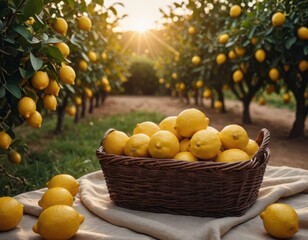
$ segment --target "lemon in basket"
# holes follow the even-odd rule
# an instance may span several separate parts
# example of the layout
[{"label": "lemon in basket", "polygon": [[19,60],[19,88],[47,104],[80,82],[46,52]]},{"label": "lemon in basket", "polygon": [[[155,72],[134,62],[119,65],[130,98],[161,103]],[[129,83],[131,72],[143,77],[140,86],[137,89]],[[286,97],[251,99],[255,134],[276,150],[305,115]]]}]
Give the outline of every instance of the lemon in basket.
[{"label": "lemon in basket", "polygon": [[173,158],[179,151],[179,150],[180,145],[177,137],[172,133],[166,130],[161,130],[151,136],[148,148],[149,150],[150,155],[154,158],[160,158],[158,159],[167,158]]},{"label": "lemon in basket", "polygon": [[259,150],[259,145],[256,143],[257,142],[251,139],[249,139],[249,141],[245,149],[243,150],[252,158],[255,153]]},{"label": "lemon in basket", "polygon": [[166,130],[172,132],[179,140],[179,141],[183,138],[175,128],[175,124],[176,122],[177,116],[171,116],[164,118],[159,124],[159,128],[162,130]]},{"label": "lemon in basket", "polygon": [[282,203],[276,203],[269,205],[260,215],[261,219],[263,220],[263,224],[265,229],[268,233],[274,237],[279,238],[291,238],[299,229],[299,218],[295,210],[290,205]]},{"label": "lemon in basket", "polygon": [[216,162],[235,162],[249,160],[251,159],[249,155],[245,152],[243,150],[237,149],[229,149],[224,151],[219,154],[216,160]]},{"label": "lemon in basket", "polygon": [[190,142],[190,138],[185,138],[181,140],[180,143],[180,152],[190,151],[189,150]]},{"label": "lemon in basket", "polygon": [[220,132],[219,136],[222,143],[222,145],[224,149],[228,149],[237,148],[243,150],[245,149],[249,141],[249,138],[247,133],[245,129],[242,127],[236,124],[231,124],[226,126],[220,131]]},{"label": "lemon in basket", "polygon": [[159,127],[156,123],[149,121],[144,121],[146,122],[138,123],[136,126],[133,130],[133,134],[142,133],[143,133],[149,136],[150,137],[161,129]]},{"label": "lemon in basket", "polygon": [[147,135],[142,133],[137,133],[139,134],[132,135],[127,141],[125,145],[124,150],[125,155],[129,156],[138,157],[147,157],[149,156],[148,147],[150,139],[151,138]]},{"label": "lemon in basket", "polygon": [[62,187],[54,187],[50,189],[49,189],[44,193],[42,197],[38,202],[38,204],[43,210],[51,206],[58,205],[63,205],[72,206],[73,204],[74,199],[71,193],[66,189]]},{"label": "lemon in basket", "polygon": [[126,133],[117,130],[113,130],[113,131],[109,133],[105,139],[104,138],[103,145],[104,151],[108,154],[112,154],[123,155],[124,153],[124,147],[126,143],[129,138]]},{"label": "lemon in basket", "polygon": [[191,162],[195,162],[199,160],[192,154],[192,153],[188,151],[183,151],[185,152],[179,152],[172,158],[178,160],[182,160]]},{"label": "lemon in basket", "polygon": [[204,129],[196,132],[192,137],[190,141],[190,149],[189,147],[190,152],[198,158],[205,160],[211,159],[215,157],[219,154],[221,147],[221,141],[220,141],[218,133],[214,131],[211,129]]},{"label": "lemon in basket", "polygon": [[23,205],[13,197],[0,197],[0,232],[2,231],[6,231],[10,230],[14,228],[18,225],[21,220],[23,216]]},{"label": "lemon in basket", "polygon": [[76,179],[72,176],[68,174],[60,174],[53,176],[47,184],[47,186],[50,190],[50,188],[58,187],[62,187],[66,189],[70,192],[72,196],[75,196],[77,193],[79,189],[79,184]]}]

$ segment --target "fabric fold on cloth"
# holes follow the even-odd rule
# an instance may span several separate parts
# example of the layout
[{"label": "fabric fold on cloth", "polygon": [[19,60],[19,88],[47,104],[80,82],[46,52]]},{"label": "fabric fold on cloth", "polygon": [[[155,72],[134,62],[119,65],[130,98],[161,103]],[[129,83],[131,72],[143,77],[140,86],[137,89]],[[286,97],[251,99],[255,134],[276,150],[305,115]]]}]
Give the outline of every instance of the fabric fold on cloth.
[{"label": "fabric fold on cloth", "polygon": [[[76,195],[73,207],[86,217],[77,234],[72,238],[76,240],[82,239],[125,240],[146,240],[155,239],[178,240],[184,239],[195,240],[215,240],[224,239],[222,240],[273,239],[265,232],[261,218],[260,220],[259,214],[270,204],[278,201],[287,203],[294,207],[300,218],[300,229],[293,239],[297,240],[304,239],[308,239],[308,170],[286,167],[279,167],[267,166],[265,173],[263,182],[259,192],[259,196],[256,202],[243,216],[218,218],[186,216],[139,211],[118,207],[110,200],[105,180],[101,170],[86,175],[78,179],[80,186],[79,193]],[[6,232],[0,234],[0,239],[8,240],[15,239],[29,239],[33,240],[40,239],[39,235],[32,232],[32,228],[42,210],[38,205],[38,201],[46,190],[46,188],[21,194],[15,197],[24,205],[24,216],[21,223],[13,230]]]}]

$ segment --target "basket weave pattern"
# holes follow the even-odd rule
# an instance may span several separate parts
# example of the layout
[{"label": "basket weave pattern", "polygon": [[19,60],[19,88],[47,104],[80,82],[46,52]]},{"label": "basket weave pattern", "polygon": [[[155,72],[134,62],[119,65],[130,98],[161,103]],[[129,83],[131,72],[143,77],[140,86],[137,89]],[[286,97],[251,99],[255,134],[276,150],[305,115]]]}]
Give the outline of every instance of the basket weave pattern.
[{"label": "basket weave pattern", "polygon": [[244,214],[255,202],[258,196],[259,189],[262,182],[265,170],[270,154],[268,147],[270,136],[268,129],[262,129],[259,134],[256,140],[260,147],[257,153],[251,160],[232,163],[224,163],[200,161],[201,162],[189,162],[170,159],[139,158],[110,154],[106,154],[101,146],[97,149],[96,154],[100,162],[106,181],[111,200],[117,205],[126,208],[145,211],[187,215],[200,216],[222,217],[227,216],[239,216]]}]

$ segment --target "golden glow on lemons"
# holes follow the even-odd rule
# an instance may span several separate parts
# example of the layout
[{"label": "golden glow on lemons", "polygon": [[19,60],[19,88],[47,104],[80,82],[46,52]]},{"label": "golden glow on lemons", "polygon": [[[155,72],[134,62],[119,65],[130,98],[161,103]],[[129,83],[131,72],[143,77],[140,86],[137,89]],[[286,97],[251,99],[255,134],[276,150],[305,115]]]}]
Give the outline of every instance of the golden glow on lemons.
[{"label": "golden glow on lemons", "polygon": [[35,72],[31,79],[31,83],[33,87],[39,90],[41,90],[45,88],[49,85],[49,78],[46,72],[42,71],[39,71]]},{"label": "golden glow on lemons", "polygon": [[21,220],[23,216],[23,205],[13,197],[0,197],[0,232],[10,230],[14,228],[18,225]]},{"label": "golden glow on lemons", "polygon": [[11,144],[12,140],[9,134],[8,135],[5,131],[1,131],[0,134],[0,148],[4,150],[8,149]]},{"label": "golden glow on lemons", "polygon": [[219,154],[216,160],[218,162],[234,162],[250,160],[250,156],[244,151],[240,149],[227,149]]},{"label": "golden glow on lemons", "polygon": [[235,5],[230,8],[230,12],[229,13],[232,18],[236,18],[240,16],[241,15],[241,11],[242,11],[240,6],[239,5]]},{"label": "golden glow on lemons", "polygon": [[54,176],[53,176],[47,184],[48,189],[50,189],[54,187],[61,187],[66,189],[70,192],[72,196],[75,196],[78,192],[79,188],[79,184],[77,180],[72,176],[68,174],[59,174]]},{"label": "golden glow on lemons", "polygon": [[65,58],[66,58],[68,57],[70,53],[70,49],[68,45],[66,43],[62,42],[58,43],[55,44],[55,45],[60,51]]},{"label": "golden glow on lemons", "polygon": [[243,150],[245,149],[249,141],[249,139],[248,134],[244,128],[236,124],[231,124],[226,126],[220,131],[219,136],[222,143],[222,145],[224,149],[228,149],[237,148]]},{"label": "golden glow on lemons", "polygon": [[122,132],[123,131],[114,130],[108,134],[103,143],[103,146],[104,150],[107,154],[111,154],[124,155],[124,149],[125,145],[129,138],[126,133]]},{"label": "golden glow on lemons", "polygon": [[92,98],[93,97],[93,93],[91,89],[87,87],[85,87],[84,90],[84,92],[87,98]]},{"label": "golden glow on lemons", "polygon": [[229,35],[225,33],[226,34],[221,34],[218,38],[218,43],[222,44],[226,44],[227,43],[229,39]]},{"label": "golden glow on lemons", "polygon": [[227,58],[225,54],[221,53],[222,54],[218,54],[216,57],[216,61],[217,65],[221,65],[221,64],[225,63],[225,62]]},{"label": "golden glow on lemons", "polygon": [[42,123],[42,118],[41,114],[37,111],[35,111],[35,112],[31,114],[29,118],[26,119],[27,122],[29,126],[31,126],[33,128],[40,128]]},{"label": "golden glow on lemons", "polygon": [[258,43],[258,38],[256,37],[252,37],[250,40],[250,41],[252,45],[256,45],[257,41]]},{"label": "golden glow on lemons", "polygon": [[249,139],[249,141],[245,149],[244,150],[250,157],[251,159],[255,153],[259,150],[259,145],[256,143],[257,142],[251,139]]},{"label": "golden glow on lemons", "polygon": [[38,202],[38,204],[43,210],[49,207],[56,205],[63,205],[72,206],[74,200],[72,194],[66,189],[62,187],[54,187],[49,189],[43,194],[43,195],[41,199]]},{"label": "golden glow on lemons", "polygon": [[50,79],[49,84],[44,90],[44,93],[47,94],[51,94],[55,96],[58,96],[60,90],[60,86],[58,84],[56,80],[52,79]]},{"label": "golden glow on lemons", "polygon": [[212,91],[209,89],[205,89],[203,93],[203,97],[207,99],[212,97]]},{"label": "golden glow on lemons", "polygon": [[276,68],[271,68],[269,72],[269,77],[272,81],[276,81],[279,79],[280,73],[279,75],[279,70]]},{"label": "golden glow on lemons", "polygon": [[282,97],[284,103],[289,103],[291,99],[291,97],[289,93],[284,93]]},{"label": "golden glow on lemons", "polygon": [[141,123],[136,124],[135,128],[133,130],[133,134],[142,133],[143,133],[149,136],[150,137],[161,129],[159,127],[156,123],[150,121],[146,121]]},{"label": "golden glow on lemons", "polygon": [[73,68],[69,66],[66,65],[61,68],[60,67],[59,73],[59,77],[62,82],[68,84],[74,84],[76,76],[76,74]]},{"label": "golden glow on lemons", "polygon": [[281,26],[284,24],[285,20],[285,16],[284,14],[280,12],[277,12],[273,14],[272,19],[272,25],[276,27]]},{"label": "golden glow on lemons", "polygon": [[53,24],[53,29],[57,32],[64,36],[65,36],[68,29],[68,25],[65,19],[64,19],[60,17],[56,18]]},{"label": "golden glow on lemons", "polygon": [[36,110],[36,104],[34,100],[32,98],[28,97],[24,97],[20,99],[18,103],[18,110],[21,115],[25,118],[29,118],[31,114],[35,112]]},{"label": "golden glow on lemons", "polygon": [[88,56],[91,62],[96,62],[97,60],[97,54],[93,51],[89,51],[88,54]]},{"label": "golden glow on lemons", "polygon": [[173,158],[173,159],[186,161],[191,162],[195,162],[199,160],[190,152],[188,151],[184,151],[182,152],[178,152]]},{"label": "golden glow on lemons", "polygon": [[55,96],[50,94],[46,94],[45,96],[44,94],[43,101],[44,108],[54,111],[56,110],[57,106],[57,100]]},{"label": "golden glow on lemons", "polygon": [[303,40],[308,40],[308,28],[304,26],[303,26],[299,28],[298,27],[297,34],[298,38],[302,39]]},{"label": "golden glow on lemons", "polygon": [[238,70],[234,71],[232,77],[234,82],[237,83],[242,81],[244,77],[243,73],[240,69],[236,69]]},{"label": "golden glow on lemons", "polygon": [[22,159],[20,153],[19,154],[16,150],[12,150],[9,154],[9,158],[10,162],[17,164],[18,164],[20,163]]},{"label": "golden glow on lemons", "polygon": [[64,205],[54,205],[44,210],[40,215],[37,222],[33,226],[32,231],[41,235],[45,239],[71,239],[77,232],[80,226],[84,220],[84,216],[80,214],[72,207]]},{"label": "golden glow on lemons", "polygon": [[127,141],[124,147],[124,154],[128,156],[139,157],[146,157],[150,156],[149,154],[148,147],[150,139],[151,138],[147,135],[143,133],[133,134]]},{"label": "golden glow on lemons", "polygon": [[257,61],[261,63],[262,61],[263,63],[266,58],[266,52],[262,49],[258,49],[255,53],[255,57]]},{"label": "golden glow on lemons", "polygon": [[195,84],[195,87],[198,89],[202,88],[203,86],[204,85],[202,80],[197,80]]},{"label": "golden glow on lemons", "polygon": [[158,125],[161,130],[165,130],[169,131],[175,135],[179,140],[180,141],[183,137],[179,134],[175,128],[175,124],[176,122],[177,116],[170,116],[165,118],[158,124],[160,125]]},{"label": "golden glow on lemons", "polygon": [[92,26],[92,24],[91,19],[85,16],[80,16],[82,17],[77,18],[78,27],[82,30],[89,32],[91,30]]},{"label": "golden glow on lemons", "polygon": [[190,109],[186,109],[179,113],[176,120],[175,127],[181,136],[186,137],[190,137],[196,132],[202,129],[206,129],[207,125],[208,127],[209,120],[204,113],[199,110],[195,108],[188,108]]},{"label": "golden glow on lemons", "polygon": [[195,55],[194,57],[193,55],[191,62],[195,65],[199,65],[201,62],[201,58],[199,56]]},{"label": "golden glow on lemons", "polygon": [[191,35],[194,35],[196,32],[196,30],[194,26],[190,26],[188,29],[188,33]]},{"label": "golden glow on lemons", "polygon": [[276,238],[284,238],[282,239],[291,238],[299,229],[299,219],[298,215],[292,206],[282,203],[273,203],[268,206],[260,215],[261,219],[263,220],[263,224],[266,231],[272,236]]},{"label": "golden glow on lemons", "polygon": [[148,147],[150,155],[154,158],[163,159],[169,158],[173,158],[175,154],[178,154],[180,145],[177,137],[172,133],[168,131],[164,130],[160,130],[151,136],[150,139],[149,145]]}]

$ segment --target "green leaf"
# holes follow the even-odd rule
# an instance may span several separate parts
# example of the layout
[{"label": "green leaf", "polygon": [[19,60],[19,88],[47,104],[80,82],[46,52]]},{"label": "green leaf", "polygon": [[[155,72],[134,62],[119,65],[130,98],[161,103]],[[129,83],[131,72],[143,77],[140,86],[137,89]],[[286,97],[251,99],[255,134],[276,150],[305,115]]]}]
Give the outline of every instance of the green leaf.
[{"label": "green leaf", "polygon": [[19,86],[15,84],[11,84],[9,83],[5,85],[8,91],[17,98],[19,98],[17,99],[21,98],[21,92]]},{"label": "green leaf", "polygon": [[287,39],[287,42],[286,40],[285,45],[286,49],[288,49],[288,50],[293,46],[297,39],[298,38],[294,36],[292,37]]},{"label": "green leaf", "polygon": [[113,12],[112,13],[116,16],[117,14],[117,10],[113,7],[109,7],[109,10]]},{"label": "green leaf", "polygon": [[43,1],[44,0],[28,0],[25,5],[23,14],[25,18],[26,19],[27,19],[32,16],[32,17],[36,14],[42,13],[41,12],[43,9],[44,4]]},{"label": "green leaf", "polygon": [[62,62],[67,62],[67,61],[63,56],[61,52],[57,47],[49,45],[46,45],[45,47],[44,45],[43,52],[51,57],[57,61]]},{"label": "green leaf", "polygon": [[35,71],[31,69],[29,70],[24,69],[20,67],[19,69],[20,75],[24,78],[28,78],[32,76],[34,72]]},{"label": "green leaf", "polygon": [[304,49],[304,54],[307,55],[308,55],[308,45],[306,45]]},{"label": "green leaf", "polygon": [[0,99],[4,97],[5,95],[5,93],[6,91],[4,86],[1,86],[0,89]]},{"label": "green leaf", "polygon": [[32,35],[26,27],[22,25],[16,25],[12,27],[14,31],[21,35],[23,37],[29,42],[31,42],[33,37]]},{"label": "green leaf", "polygon": [[43,61],[39,58],[38,58],[35,56],[30,52],[30,58],[31,64],[34,70],[37,71],[42,67],[43,63]]},{"label": "green leaf", "polygon": [[71,8],[74,9],[75,8],[75,4],[74,0],[66,0]]}]

